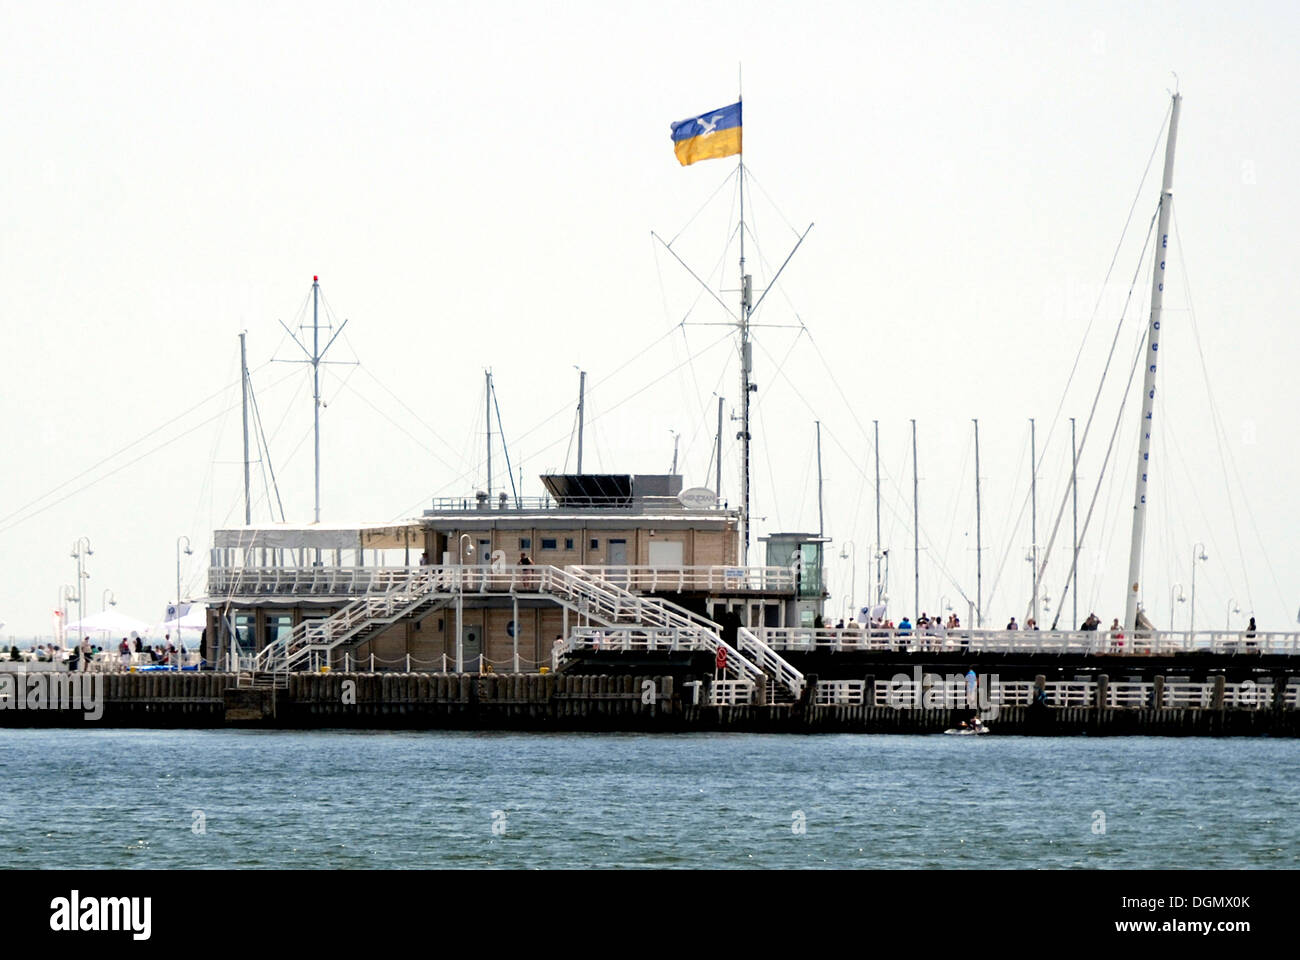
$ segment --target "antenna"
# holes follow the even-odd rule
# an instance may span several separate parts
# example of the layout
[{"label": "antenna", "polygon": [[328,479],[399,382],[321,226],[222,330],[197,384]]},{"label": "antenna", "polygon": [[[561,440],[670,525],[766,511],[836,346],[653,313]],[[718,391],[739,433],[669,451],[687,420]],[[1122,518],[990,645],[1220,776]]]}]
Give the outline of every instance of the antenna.
[{"label": "antenna", "polygon": [[314,274],[312,286],[313,312],[312,331],[312,349],[309,351],[296,334],[281,322],[281,324],[305,353],[307,360],[298,362],[307,362],[311,364],[313,376],[314,438],[314,489],[315,493],[314,508],[314,522],[320,523],[321,484],[320,457],[321,444],[320,427],[320,413],[321,405],[319,368],[324,356],[347,324],[346,319],[333,334],[322,350],[319,345],[320,334],[319,313],[319,278]]}]

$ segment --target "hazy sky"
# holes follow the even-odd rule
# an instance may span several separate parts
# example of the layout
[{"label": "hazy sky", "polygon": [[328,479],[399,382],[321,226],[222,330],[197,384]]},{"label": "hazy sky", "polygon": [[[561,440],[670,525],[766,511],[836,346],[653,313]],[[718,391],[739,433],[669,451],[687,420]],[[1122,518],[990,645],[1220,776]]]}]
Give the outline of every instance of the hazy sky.
[{"label": "hazy sky", "polygon": [[[189,535],[197,550],[182,566],[186,592],[201,592],[212,529],[242,520],[237,333],[248,331],[249,358],[288,519],[305,523],[312,514],[309,374],[278,322],[300,324],[314,273],[336,319],[350,322],[325,373],[323,512],[327,522],[414,516],[436,495],[466,495],[483,486],[483,368],[494,369],[511,460],[534,496],[539,472],[564,468],[580,366],[589,372],[588,470],[666,472],[678,430],[685,483],[707,485],[717,399],[736,402],[735,346],[719,323],[726,315],[650,236],[658,231],[731,304],[736,299],[735,158],[678,166],[668,123],[735,101],[742,62],[749,266],[762,289],[804,228],[817,224],[760,312],[754,478],[756,531],[817,528],[814,421],[821,418],[833,616],[853,579],[838,551],[851,540],[861,601],[875,538],[871,421],[880,421],[884,545],[891,550],[891,613],[913,612],[910,418],[919,422],[922,608],[976,596],[972,417],[980,418],[985,603],[990,623],[1022,616],[1030,593],[1029,417],[1039,424],[1039,546],[1045,546],[1069,479],[1069,416],[1085,422],[1157,202],[1158,152],[1107,285],[1102,288],[1179,75],[1183,101],[1145,577],[1147,609],[1167,627],[1174,583],[1191,592],[1193,544],[1207,546],[1197,577],[1197,626],[1222,626],[1234,603],[1266,629],[1294,629],[1300,598],[1300,515],[1295,506],[1299,278],[1295,269],[1298,12],[1294,4],[1140,3],[690,3],[598,3],[0,4],[0,93],[6,106],[0,153],[0,320],[5,338],[0,403],[0,635],[28,638],[51,632],[60,585],[74,583],[73,540],[90,537],[88,613],[112,590],[121,611],[156,620],[174,593],[176,537]],[[1136,452],[1136,387],[1084,542],[1079,605],[1105,618],[1121,615]],[[1141,269],[1080,469],[1080,514],[1091,500],[1149,302],[1149,256]],[[1068,563],[1068,509],[1044,588],[1056,605]],[[738,497],[734,425],[728,423],[723,494]],[[255,518],[268,519],[260,470]]]}]

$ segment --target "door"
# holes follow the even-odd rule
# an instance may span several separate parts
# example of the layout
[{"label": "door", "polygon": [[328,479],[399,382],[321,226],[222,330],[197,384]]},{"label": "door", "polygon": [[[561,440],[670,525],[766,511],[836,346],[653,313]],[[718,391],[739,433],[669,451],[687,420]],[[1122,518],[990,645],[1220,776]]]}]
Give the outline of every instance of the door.
[{"label": "door", "polygon": [[465,672],[479,672],[479,656],[483,652],[482,639],[482,631],[479,626],[466,624],[463,628],[463,643],[462,648],[463,668]]},{"label": "door", "polygon": [[608,575],[611,581],[620,584],[625,584],[628,572],[626,568],[627,558],[627,545],[625,539],[609,539],[607,555]]}]

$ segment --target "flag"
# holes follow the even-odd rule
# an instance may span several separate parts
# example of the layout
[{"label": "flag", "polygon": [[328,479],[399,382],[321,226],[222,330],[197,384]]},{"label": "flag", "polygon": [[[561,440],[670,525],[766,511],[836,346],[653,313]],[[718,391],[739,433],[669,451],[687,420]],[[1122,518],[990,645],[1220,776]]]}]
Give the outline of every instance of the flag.
[{"label": "flag", "polygon": [[177,604],[167,604],[164,621],[169,622],[181,619],[188,615],[193,605],[189,603]]},{"label": "flag", "polygon": [[681,165],[689,165],[700,160],[725,157],[742,152],[742,120],[741,101],[731,105],[671,124],[671,135],[676,155]]}]

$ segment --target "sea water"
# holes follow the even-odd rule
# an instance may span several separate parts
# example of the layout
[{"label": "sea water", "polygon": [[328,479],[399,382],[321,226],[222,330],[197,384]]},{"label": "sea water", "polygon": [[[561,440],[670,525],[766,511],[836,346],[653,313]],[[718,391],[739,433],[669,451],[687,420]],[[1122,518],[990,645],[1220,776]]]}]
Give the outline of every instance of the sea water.
[{"label": "sea water", "polygon": [[1300,741],[1257,739],[1059,738],[832,735],[686,734],[682,735],[312,731],[0,730],[0,828],[7,866],[46,868],[398,868],[767,867],[985,868],[1294,868],[1300,865]]}]

